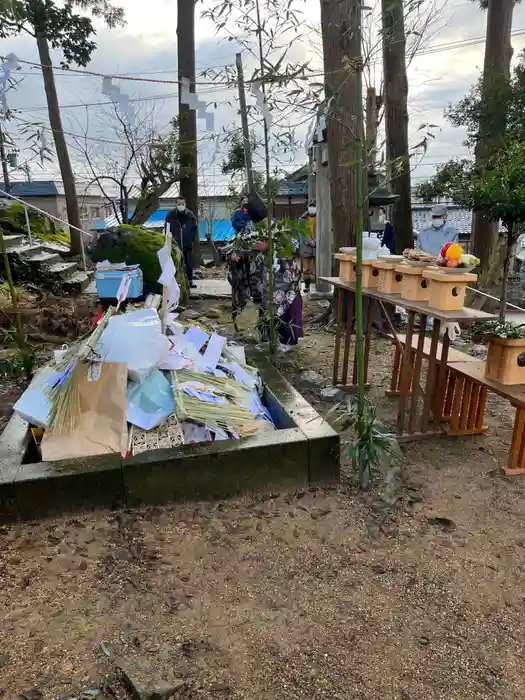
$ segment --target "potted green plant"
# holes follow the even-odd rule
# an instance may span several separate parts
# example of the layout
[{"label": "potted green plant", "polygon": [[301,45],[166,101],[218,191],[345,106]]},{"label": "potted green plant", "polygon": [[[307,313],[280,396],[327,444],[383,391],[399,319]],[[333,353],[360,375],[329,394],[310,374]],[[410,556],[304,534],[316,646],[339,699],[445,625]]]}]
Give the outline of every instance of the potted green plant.
[{"label": "potted green plant", "polygon": [[517,324],[511,321],[488,321],[478,326],[475,332],[488,340],[488,354],[485,371],[485,377],[501,384],[512,385],[525,384],[525,324]]}]

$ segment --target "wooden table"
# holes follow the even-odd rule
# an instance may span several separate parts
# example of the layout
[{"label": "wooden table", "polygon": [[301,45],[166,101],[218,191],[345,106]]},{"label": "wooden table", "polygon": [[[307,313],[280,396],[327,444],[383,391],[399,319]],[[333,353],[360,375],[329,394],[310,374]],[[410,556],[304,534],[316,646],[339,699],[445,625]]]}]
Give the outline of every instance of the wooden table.
[{"label": "wooden table", "polygon": [[[445,398],[447,365],[450,343],[448,331],[444,334],[440,357],[438,361],[438,349],[442,323],[458,322],[466,323],[497,318],[479,310],[465,308],[458,311],[443,311],[431,308],[427,302],[415,302],[402,299],[399,295],[387,294],[372,288],[363,288],[363,295],[369,299],[365,331],[364,358],[365,384],[367,381],[374,306],[378,303],[382,316],[388,325],[401,358],[398,412],[396,430],[398,440],[405,441],[419,439],[441,431],[442,413]],[[350,355],[350,344],[355,318],[355,283],[345,282],[333,277],[322,277],[321,280],[328,283],[338,290],[337,324],[333,368],[333,385],[348,385],[348,371]],[[405,340],[402,344],[385,308],[385,304],[393,304],[404,308],[409,312]],[[428,358],[428,363],[425,389],[420,385],[425,352]],[[425,335],[428,317],[434,319],[429,346]],[[352,380],[351,386],[355,386],[357,381],[357,360],[354,349]],[[418,339],[413,363],[412,340],[416,333]],[[343,335],[344,341],[342,372],[340,376],[340,358]],[[347,305],[346,323],[343,317],[345,300]],[[415,329],[416,316],[419,316],[419,330]]]},{"label": "wooden table", "polygon": [[485,363],[481,361],[469,363],[449,363],[453,385],[453,398],[448,435],[453,436],[478,435],[484,432],[483,418],[487,391],[490,391],[508,400],[516,410],[512,439],[510,449],[508,466],[502,472],[508,476],[525,474],[525,385],[504,385],[485,377]]}]

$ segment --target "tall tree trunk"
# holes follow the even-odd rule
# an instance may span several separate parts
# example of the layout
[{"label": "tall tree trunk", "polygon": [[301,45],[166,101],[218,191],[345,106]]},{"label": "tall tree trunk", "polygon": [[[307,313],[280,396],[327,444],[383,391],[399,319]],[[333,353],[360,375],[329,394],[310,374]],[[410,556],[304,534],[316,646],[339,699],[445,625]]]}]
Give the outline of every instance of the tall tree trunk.
[{"label": "tall tree trunk", "polygon": [[[510,67],[512,55],[511,36],[514,4],[516,0],[488,0],[487,26],[483,78],[483,86],[482,101],[485,105],[485,111],[481,114],[480,137],[475,150],[476,165],[481,166],[500,146],[505,127],[506,103],[504,99],[493,100],[495,84],[502,87],[510,81]],[[487,280],[499,270],[499,256],[497,256],[498,236],[498,224],[486,219],[480,212],[473,212],[472,231],[473,252],[481,261],[481,270]]]},{"label": "tall tree trunk", "polygon": [[[48,42],[44,34],[37,32],[36,38],[47,101],[49,118],[52,131],[63,184],[69,225],[80,229],[81,225],[75,181],[62,124],[60,110]],[[81,232],[70,227],[71,253],[76,255],[81,253]]]},{"label": "tall tree trunk", "polygon": [[[358,184],[357,169],[363,165],[356,163],[362,153],[356,142],[356,134],[362,134],[363,105],[359,103],[358,83],[360,72],[350,65],[352,61],[361,61],[361,46],[358,19],[361,6],[360,0],[321,0],[321,19],[324,63],[328,160],[332,209],[333,244],[335,249],[356,244],[356,231],[358,196],[357,191]],[[350,64],[344,62],[350,60]]]},{"label": "tall tree trunk", "polygon": [[[181,103],[181,92],[179,83],[179,141],[181,145],[180,158],[181,173],[180,186],[180,195],[186,199],[187,206],[198,218],[199,208],[198,190],[197,131],[197,116],[195,110],[191,110],[189,106]],[[179,82],[183,78],[189,79],[191,92],[195,93],[195,0],[177,0],[178,15],[177,20],[177,36],[178,68]],[[195,264],[200,265],[200,246],[198,235],[193,250]]]},{"label": "tall tree trunk", "polygon": [[391,186],[393,193],[400,197],[393,207],[392,220],[396,233],[396,243],[398,251],[413,247],[413,232],[411,202],[411,188],[410,165],[408,161],[409,150],[408,133],[408,86],[406,66],[406,42],[404,20],[403,0],[382,0],[382,18],[384,78],[385,129],[386,133],[386,156],[389,163],[401,159],[406,159],[397,163]]}]

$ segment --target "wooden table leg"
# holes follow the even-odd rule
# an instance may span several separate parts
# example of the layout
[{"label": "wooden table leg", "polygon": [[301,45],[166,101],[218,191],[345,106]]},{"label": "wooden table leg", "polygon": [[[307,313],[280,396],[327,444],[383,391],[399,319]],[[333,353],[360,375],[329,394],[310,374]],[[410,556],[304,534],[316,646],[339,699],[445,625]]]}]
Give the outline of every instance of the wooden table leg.
[{"label": "wooden table leg", "polygon": [[338,384],[340,350],[343,313],[344,291],[341,289],[338,290],[337,320],[336,325],[336,332],[334,354],[333,370],[332,383],[334,387]]},{"label": "wooden table leg", "polygon": [[434,319],[428,363],[427,377],[425,395],[421,423],[421,432],[424,433],[428,432],[429,421],[432,408],[432,402],[434,402],[437,371],[437,352],[439,340],[440,323],[439,319]]},{"label": "wooden table leg", "polygon": [[447,433],[449,436],[456,437],[479,435],[484,433],[484,416],[487,392],[483,386],[458,372],[451,372],[450,382],[453,382],[453,397],[448,414],[448,396],[445,402],[444,414],[443,419],[450,423],[450,427]]},{"label": "wooden table leg", "polygon": [[416,432],[417,418],[418,402],[420,391],[420,381],[424,350],[425,335],[427,319],[427,315],[420,315],[420,325],[418,339],[418,343],[416,351],[413,372],[410,407],[409,412],[409,433],[412,434]]},{"label": "wooden table leg", "polygon": [[460,430],[460,415],[466,377],[459,375],[454,375],[454,397],[453,399],[450,417],[450,426],[449,435],[459,434]]},{"label": "wooden table leg", "polygon": [[435,398],[434,411],[434,422],[439,424],[443,412],[445,396],[448,356],[450,344],[450,338],[447,330],[443,338],[441,357],[441,361],[438,365],[437,377],[436,381],[434,397]]},{"label": "wooden table leg", "polygon": [[364,380],[366,385],[368,379],[368,375],[369,357],[371,341],[373,317],[374,313],[376,300],[370,297],[369,299],[367,321],[366,333],[364,347]]},{"label": "wooden table leg", "polygon": [[355,317],[355,295],[350,292],[346,294],[347,305],[346,303],[346,321],[345,338],[343,359],[342,378],[342,384],[346,387],[348,380],[348,368],[350,349],[350,344],[352,332],[352,328]]},{"label": "wooden table leg", "polygon": [[411,383],[411,373],[412,339],[415,317],[415,311],[409,311],[404,352],[402,358],[400,389],[400,397],[398,409],[397,427],[396,432],[398,436],[404,434],[405,414],[405,410]]},{"label": "wooden table leg", "polygon": [[402,354],[398,346],[396,344],[395,350],[392,373],[390,391],[386,392],[388,396],[399,396],[399,390],[400,370]]},{"label": "wooden table leg", "polygon": [[441,417],[441,421],[450,422],[454,397],[456,376],[450,369],[447,369],[446,384],[446,389],[443,409]]},{"label": "wooden table leg", "polygon": [[525,408],[521,407],[516,407],[516,412],[508,467],[502,470],[506,476],[518,475],[525,474]]}]

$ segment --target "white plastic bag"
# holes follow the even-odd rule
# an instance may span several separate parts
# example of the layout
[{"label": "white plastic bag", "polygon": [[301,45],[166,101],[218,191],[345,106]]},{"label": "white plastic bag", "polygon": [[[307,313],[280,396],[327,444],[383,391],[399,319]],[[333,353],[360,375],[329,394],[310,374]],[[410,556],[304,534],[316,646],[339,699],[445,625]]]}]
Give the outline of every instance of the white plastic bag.
[{"label": "white plastic bag", "polygon": [[461,330],[459,324],[456,322],[451,322],[447,323],[443,323],[441,326],[441,335],[444,336],[448,330],[449,339],[452,342],[461,336]]},{"label": "white plastic bag", "polygon": [[142,309],[121,315],[113,316],[110,320],[97,345],[97,352],[103,361],[117,363],[127,363],[130,380],[142,382],[170,348],[170,342],[162,332],[161,322],[156,309]]},{"label": "white plastic bag", "polygon": [[45,367],[36,373],[31,383],[18,400],[14,406],[14,411],[23,419],[32,425],[42,428],[47,428],[52,406],[50,401],[45,392],[57,382],[61,375],[53,369],[49,367]]},{"label": "white plastic bag", "polygon": [[141,384],[134,383],[128,384],[126,416],[128,422],[144,430],[150,430],[162,424],[175,410],[175,401],[170,381],[159,370],[154,369]]}]

